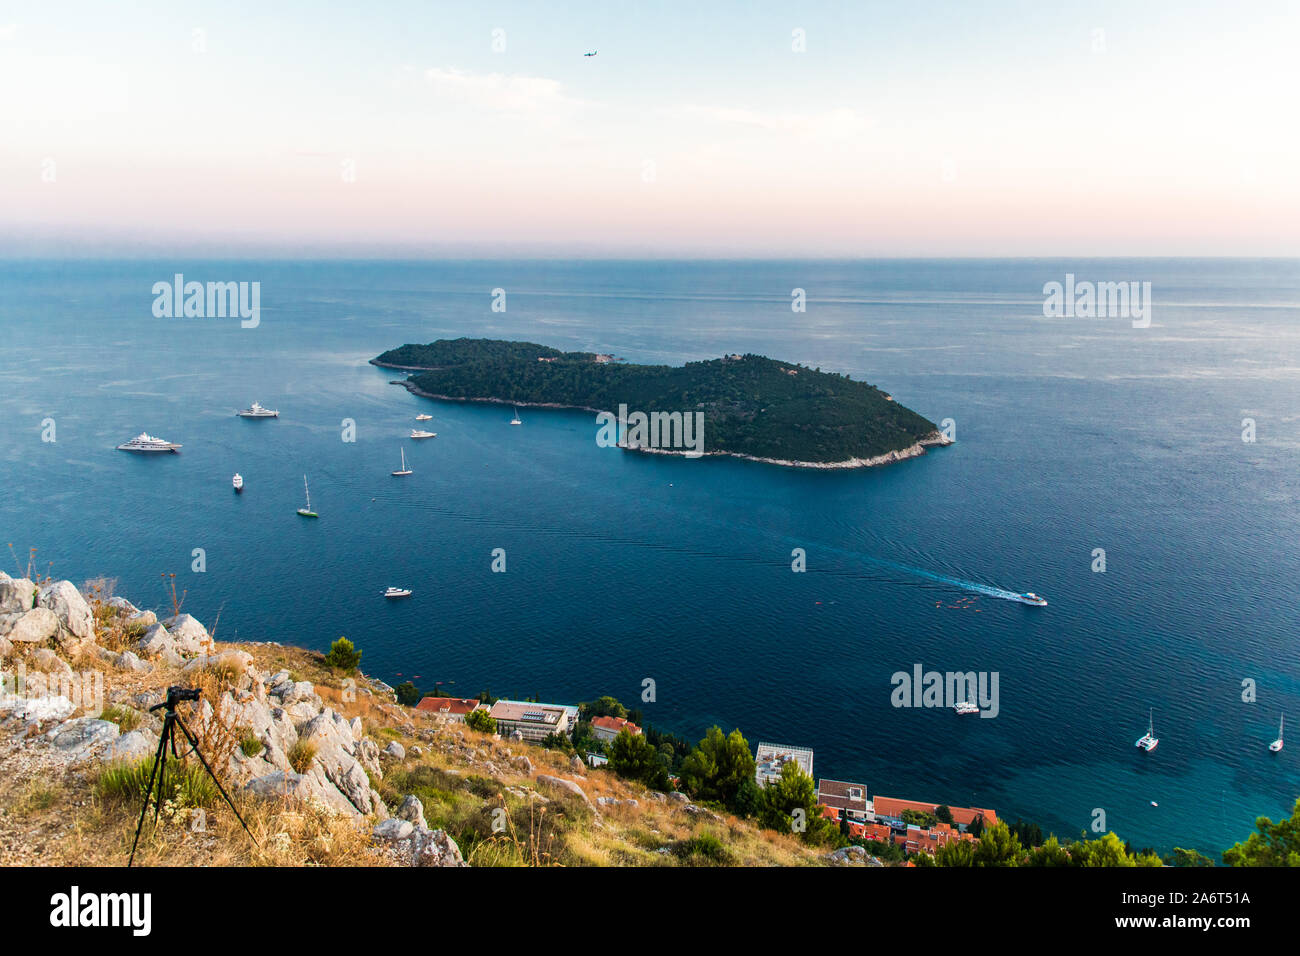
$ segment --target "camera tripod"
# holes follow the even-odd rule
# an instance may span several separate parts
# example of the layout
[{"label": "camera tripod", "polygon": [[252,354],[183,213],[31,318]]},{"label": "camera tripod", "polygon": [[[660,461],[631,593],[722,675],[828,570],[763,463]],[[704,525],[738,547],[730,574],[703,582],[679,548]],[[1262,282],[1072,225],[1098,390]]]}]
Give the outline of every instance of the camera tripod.
[{"label": "camera tripod", "polygon": [[[145,793],[140,817],[132,847],[128,868],[132,866],[151,797],[155,797],[155,815],[154,822],[156,826],[162,803],[168,747],[174,759],[181,760],[177,753],[175,734],[177,727],[191,746],[191,752],[197,756],[204,769],[215,784],[219,792],[253,842],[258,845],[250,830],[201,752],[196,739],[177,713],[176,706],[181,701],[199,701],[201,690],[173,686],[168,688],[165,701],[149,708],[150,713],[165,708],[164,722],[148,786]],[[157,792],[155,796],[155,778],[157,782]]]}]

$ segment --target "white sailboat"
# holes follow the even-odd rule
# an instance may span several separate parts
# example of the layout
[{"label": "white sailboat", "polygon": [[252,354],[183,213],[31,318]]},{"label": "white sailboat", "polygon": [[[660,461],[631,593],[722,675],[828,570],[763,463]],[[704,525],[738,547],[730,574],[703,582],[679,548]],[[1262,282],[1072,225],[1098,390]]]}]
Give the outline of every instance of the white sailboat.
[{"label": "white sailboat", "polygon": [[1269,745],[1269,751],[1275,753],[1280,752],[1283,748],[1283,733],[1284,715],[1281,715],[1279,725],[1279,733],[1278,738]]},{"label": "white sailboat", "polygon": [[513,426],[518,426],[522,424],[522,423],[518,415],[517,406],[513,410],[513,418],[509,424]]},{"label": "white sailboat", "polygon": [[394,476],[407,476],[413,473],[406,465],[404,457],[404,449],[401,449],[401,469],[390,473]]},{"label": "white sailboat", "polygon": [[1135,746],[1143,749],[1147,752],[1150,752],[1157,748],[1159,741],[1154,735],[1153,728],[1153,708],[1150,715],[1148,731],[1140,738],[1136,742]]},{"label": "white sailboat", "polygon": [[304,473],[304,487],[306,498],[306,503],[305,507],[297,509],[297,513],[302,516],[312,518],[318,518],[317,513],[311,510],[310,498],[306,475]]}]

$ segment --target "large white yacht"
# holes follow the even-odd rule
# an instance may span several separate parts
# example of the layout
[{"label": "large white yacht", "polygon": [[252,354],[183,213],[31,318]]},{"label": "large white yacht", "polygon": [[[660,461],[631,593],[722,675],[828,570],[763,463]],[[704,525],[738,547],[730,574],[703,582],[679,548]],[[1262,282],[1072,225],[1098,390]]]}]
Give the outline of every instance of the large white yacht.
[{"label": "large white yacht", "polygon": [[252,418],[278,418],[278,410],[273,410],[265,408],[258,401],[253,401],[249,408],[241,410],[236,413],[239,417]]},{"label": "large white yacht", "polygon": [[178,443],[172,443],[158,437],[151,436],[143,432],[129,441],[117,446],[118,450],[141,453],[156,453],[175,452],[183,446]]},{"label": "large white yacht", "polygon": [[412,429],[409,437],[412,439],[426,439],[436,437],[436,433],[418,429]]}]

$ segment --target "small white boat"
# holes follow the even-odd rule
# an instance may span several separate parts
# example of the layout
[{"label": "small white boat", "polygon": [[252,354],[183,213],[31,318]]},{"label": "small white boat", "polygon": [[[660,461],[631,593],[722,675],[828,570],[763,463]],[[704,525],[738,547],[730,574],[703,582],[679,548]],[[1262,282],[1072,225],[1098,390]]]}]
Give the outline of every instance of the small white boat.
[{"label": "small white boat", "polygon": [[415,421],[427,421],[432,419],[431,415],[422,413],[417,415]]},{"label": "small white boat", "polygon": [[1038,595],[1033,592],[1026,592],[1018,596],[1020,601],[1027,604],[1035,606],[1047,606],[1047,600]]},{"label": "small white boat", "polygon": [[232,486],[236,494],[242,493],[244,481],[242,477],[239,473],[235,473],[232,479]]},{"label": "small white boat", "polygon": [[953,706],[957,714],[962,715],[979,714],[979,708],[976,703],[969,701],[960,701]]},{"label": "small white boat", "polygon": [[1280,717],[1279,728],[1279,733],[1278,738],[1269,745],[1270,752],[1276,753],[1282,751],[1283,747],[1283,733],[1284,715]]},{"label": "small white boat", "polygon": [[1153,807],[1157,807],[1160,805],[1155,801],[1150,801],[1150,805]]},{"label": "small white boat", "polygon": [[412,429],[409,437],[416,440],[436,437],[436,433],[417,429]]},{"label": "small white boat", "polygon": [[412,591],[408,589],[404,589],[393,587],[388,587],[383,596],[388,599],[394,599],[403,598],[411,596]]},{"label": "small white boat", "polygon": [[401,469],[390,473],[394,476],[410,476],[413,472],[406,465],[404,457],[404,449],[401,449]]},{"label": "small white boat", "polygon": [[160,438],[151,436],[144,432],[129,441],[117,446],[117,450],[139,453],[159,453],[176,452],[183,446],[178,443],[172,443]]},{"label": "small white boat", "polygon": [[297,509],[297,513],[303,517],[314,518],[318,517],[317,513],[311,510],[310,498],[306,475],[304,475],[304,486],[306,498],[306,504],[304,508]]},{"label": "small white boat", "polygon": [[241,410],[236,413],[238,417],[253,418],[278,418],[278,410],[273,410],[265,408],[258,401],[253,401],[248,409]]},{"label": "small white boat", "polygon": [[513,417],[509,424],[513,426],[518,426],[522,424],[522,423],[518,415],[517,406],[513,411]]},{"label": "small white boat", "polygon": [[1147,752],[1150,752],[1157,748],[1159,741],[1154,735],[1153,728],[1153,711],[1152,709],[1148,730],[1143,736],[1136,741],[1135,746],[1142,749]]}]

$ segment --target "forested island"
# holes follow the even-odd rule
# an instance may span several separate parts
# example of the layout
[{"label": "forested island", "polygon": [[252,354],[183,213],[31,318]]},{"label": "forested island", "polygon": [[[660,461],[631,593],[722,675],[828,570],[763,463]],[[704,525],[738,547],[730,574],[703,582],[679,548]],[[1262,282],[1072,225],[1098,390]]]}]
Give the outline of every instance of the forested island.
[{"label": "forested island", "polygon": [[705,454],[726,454],[783,464],[810,467],[858,467],[885,463],[925,453],[925,447],[949,443],[934,424],[869,383],[753,354],[735,355],[680,366],[628,364],[599,353],[563,351],[535,343],[461,338],[394,348],[371,360],[372,364],[414,372],[402,384],[414,393],[433,398],[617,412],[621,406],[640,412],[703,412]]}]

